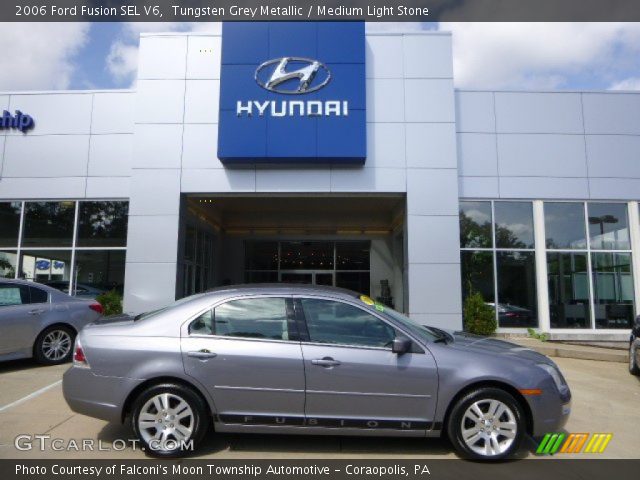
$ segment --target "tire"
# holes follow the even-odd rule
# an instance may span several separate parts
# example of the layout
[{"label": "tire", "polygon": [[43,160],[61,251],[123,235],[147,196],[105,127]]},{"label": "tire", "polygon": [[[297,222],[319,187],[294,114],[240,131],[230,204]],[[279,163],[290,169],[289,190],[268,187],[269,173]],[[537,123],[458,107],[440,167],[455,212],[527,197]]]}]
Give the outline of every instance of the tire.
[{"label": "tire", "polygon": [[72,328],[61,325],[54,325],[46,329],[38,336],[34,345],[34,357],[37,362],[44,365],[56,365],[68,362],[72,359],[76,333]]},{"label": "tire", "polygon": [[[526,433],[526,423],[524,413],[518,401],[510,394],[502,389],[490,387],[483,387],[466,394],[456,402],[450,413],[447,428],[448,437],[459,454],[465,458],[479,460],[501,460],[509,457],[517,451]],[[491,410],[497,415],[491,416]]]},{"label": "tire", "polygon": [[[145,452],[150,456],[170,458],[181,457],[197,449],[208,429],[210,424],[210,419],[205,401],[195,392],[189,388],[178,384],[166,383],[153,386],[143,391],[135,400],[132,406],[131,425]],[[183,418],[174,418],[183,414]]]},{"label": "tire", "polygon": [[640,376],[640,368],[636,360],[636,352],[637,348],[634,343],[631,343],[629,350],[629,372],[633,375]]}]

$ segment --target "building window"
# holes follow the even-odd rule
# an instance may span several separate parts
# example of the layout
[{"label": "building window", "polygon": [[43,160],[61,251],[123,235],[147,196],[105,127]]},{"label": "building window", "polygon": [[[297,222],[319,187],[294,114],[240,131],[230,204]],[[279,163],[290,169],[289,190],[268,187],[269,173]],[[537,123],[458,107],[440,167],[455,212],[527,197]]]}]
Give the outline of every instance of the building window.
[{"label": "building window", "polygon": [[17,270],[17,251],[8,250],[2,249],[4,250],[0,250],[0,278],[15,278]]},{"label": "building window", "polygon": [[582,252],[547,252],[548,283],[550,314],[550,324],[552,328],[589,328],[591,315],[589,292],[588,262],[587,254]]},{"label": "building window", "polygon": [[504,328],[525,328],[538,326],[533,217],[532,202],[500,201],[461,201],[460,205],[461,265],[463,300],[472,292],[479,292],[487,303],[494,308],[499,327]]},{"label": "building window", "polygon": [[43,246],[54,247],[71,247],[73,242],[74,221],[76,202],[70,201],[62,201],[60,202],[25,202],[25,208],[22,246],[37,247]]},{"label": "building window", "polygon": [[93,298],[110,289],[116,289],[119,293],[123,293],[126,246],[128,201],[76,201],[67,200],[61,201],[0,203],[0,278],[20,278],[40,282],[74,295]]},{"label": "building window", "polygon": [[82,247],[121,247],[126,246],[128,216],[128,204],[125,202],[109,201],[79,201],[77,246]]},{"label": "building window", "polygon": [[17,247],[18,241],[22,202],[0,202],[0,247],[6,247],[13,248]]},{"label": "building window", "polygon": [[631,264],[631,253],[627,206],[623,203],[575,202],[544,202],[544,208],[550,315],[550,328],[578,328],[619,329],[631,328],[634,312],[633,280]]}]

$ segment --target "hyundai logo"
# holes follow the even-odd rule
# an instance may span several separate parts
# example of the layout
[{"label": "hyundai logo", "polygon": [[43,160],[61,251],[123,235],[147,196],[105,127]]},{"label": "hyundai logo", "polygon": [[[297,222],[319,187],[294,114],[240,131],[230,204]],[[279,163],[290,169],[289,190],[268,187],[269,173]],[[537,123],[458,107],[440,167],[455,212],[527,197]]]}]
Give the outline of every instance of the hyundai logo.
[{"label": "hyundai logo", "polygon": [[331,78],[330,72],[326,66],[320,62],[312,59],[297,57],[283,57],[266,61],[257,68],[255,74],[255,79],[259,86],[269,91],[282,94],[303,94],[313,92],[322,88],[328,84]]}]

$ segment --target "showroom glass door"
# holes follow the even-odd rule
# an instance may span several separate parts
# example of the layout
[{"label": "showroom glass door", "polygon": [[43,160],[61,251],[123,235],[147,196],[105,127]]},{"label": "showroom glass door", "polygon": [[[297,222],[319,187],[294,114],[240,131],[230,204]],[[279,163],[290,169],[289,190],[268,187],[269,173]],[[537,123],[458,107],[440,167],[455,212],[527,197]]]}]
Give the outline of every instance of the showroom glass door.
[{"label": "showroom glass door", "polygon": [[304,284],[328,286],[334,286],[334,272],[316,271],[279,271],[279,281],[285,283]]},{"label": "showroom glass door", "polygon": [[371,240],[343,240],[339,241],[305,240],[247,240],[245,244],[245,282],[250,283],[279,282],[343,287],[366,294],[370,294],[370,262]]}]

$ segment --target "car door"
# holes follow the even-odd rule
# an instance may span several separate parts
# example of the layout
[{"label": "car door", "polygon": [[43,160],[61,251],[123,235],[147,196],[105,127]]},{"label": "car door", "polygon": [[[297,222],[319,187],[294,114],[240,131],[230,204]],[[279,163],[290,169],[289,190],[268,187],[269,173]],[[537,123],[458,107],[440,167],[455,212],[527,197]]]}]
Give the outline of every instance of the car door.
[{"label": "car door", "polygon": [[30,294],[28,286],[16,283],[8,282],[2,282],[0,285],[0,354],[6,354],[16,352],[30,347],[37,318],[33,313],[30,303]]},{"label": "car door", "polygon": [[183,360],[186,373],[205,385],[214,400],[219,422],[226,424],[256,424],[260,425],[302,423],[304,416],[304,371],[301,348],[294,317],[292,299],[279,296],[261,296],[259,297],[233,299],[217,305],[190,322],[188,330],[181,339]]},{"label": "car door", "polygon": [[423,432],[431,428],[434,416],[438,381],[436,364],[430,353],[413,342],[411,351],[400,355],[392,352],[391,347],[394,338],[402,333],[380,317],[354,304],[335,299],[302,297],[296,299],[296,310],[304,319],[306,331],[301,332],[306,379],[306,403],[305,412],[307,424],[331,427],[370,429],[387,429]]}]

